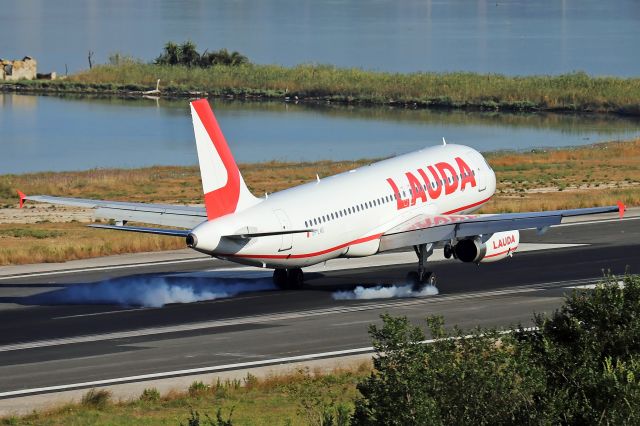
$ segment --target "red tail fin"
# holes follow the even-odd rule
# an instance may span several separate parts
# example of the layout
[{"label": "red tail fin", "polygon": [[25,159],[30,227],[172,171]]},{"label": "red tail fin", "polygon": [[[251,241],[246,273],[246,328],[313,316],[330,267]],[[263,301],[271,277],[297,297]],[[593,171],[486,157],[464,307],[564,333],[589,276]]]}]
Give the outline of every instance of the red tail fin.
[{"label": "red tail fin", "polygon": [[224,215],[236,212],[256,203],[257,199],[251,195],[242,177],[221,130],[207,100],[201,99],[191,102],[191,109],[195,136],[204,193],[204,198],[208,219],[211,220]]}]

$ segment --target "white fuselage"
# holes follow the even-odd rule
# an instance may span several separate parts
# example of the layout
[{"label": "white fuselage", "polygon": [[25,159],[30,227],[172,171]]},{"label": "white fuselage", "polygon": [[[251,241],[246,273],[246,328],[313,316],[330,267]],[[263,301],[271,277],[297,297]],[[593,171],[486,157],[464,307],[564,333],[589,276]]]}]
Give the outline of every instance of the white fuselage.
[{"label": "white fuselage", "polygon": [[[271,268],[287,268],[308,266],[337,257],[356,257],[372,255],[378,253],[380,237],[388,230],[420,214],[434,215],[443,214],[467,214],[478,209],[491,198],[495,191],[495,175],[480,153],[466,146],[447,144],[423,149],[269,195],[260,202],[244,210],[203,223],[192,230],[197,239],[196,250],[221,258],[240,263]],[[289,230],[311,230],[307,232],[249,238],[223,237],[230,235]]]}]

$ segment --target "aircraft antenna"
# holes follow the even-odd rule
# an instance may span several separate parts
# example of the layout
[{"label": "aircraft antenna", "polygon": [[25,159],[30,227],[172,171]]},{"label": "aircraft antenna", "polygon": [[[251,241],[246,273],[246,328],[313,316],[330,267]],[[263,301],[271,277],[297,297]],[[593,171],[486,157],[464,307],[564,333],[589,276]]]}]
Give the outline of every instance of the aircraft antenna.
[{"label": "aircraft antenna", "polygon": [[445,139],[443,136],[442,141],[444,146],[448,145],[447,144]]}]

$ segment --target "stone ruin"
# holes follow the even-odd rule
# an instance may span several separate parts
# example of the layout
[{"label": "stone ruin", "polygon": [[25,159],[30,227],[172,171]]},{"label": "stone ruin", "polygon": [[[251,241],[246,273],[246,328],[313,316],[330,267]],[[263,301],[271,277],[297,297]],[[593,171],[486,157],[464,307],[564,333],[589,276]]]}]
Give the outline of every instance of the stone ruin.
[{"label": "stone ruin", "polygon": [[50,79],[55,79],[56,77],[55,73],[47,74],[37,74],[37,61],[29,56],[25,56],[22,60],[8,60],[0,59],[0,80],[11,81],[20,80],[22,79],[31,80],[39,78]]}]

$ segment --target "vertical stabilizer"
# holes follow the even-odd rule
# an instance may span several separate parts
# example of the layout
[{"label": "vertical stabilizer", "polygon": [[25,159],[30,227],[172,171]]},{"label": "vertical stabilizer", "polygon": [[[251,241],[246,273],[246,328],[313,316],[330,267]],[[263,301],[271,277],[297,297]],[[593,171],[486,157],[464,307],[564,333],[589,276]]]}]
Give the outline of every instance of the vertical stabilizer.
[{"label": "vertical stabilizer", "polygon": [[206,98],[191,102],[191,110],[204,195],[204,199],[208,221],[225,215],[243,210],[257,203],[259,200],[250,193],[242,177],[212,110]]}]

